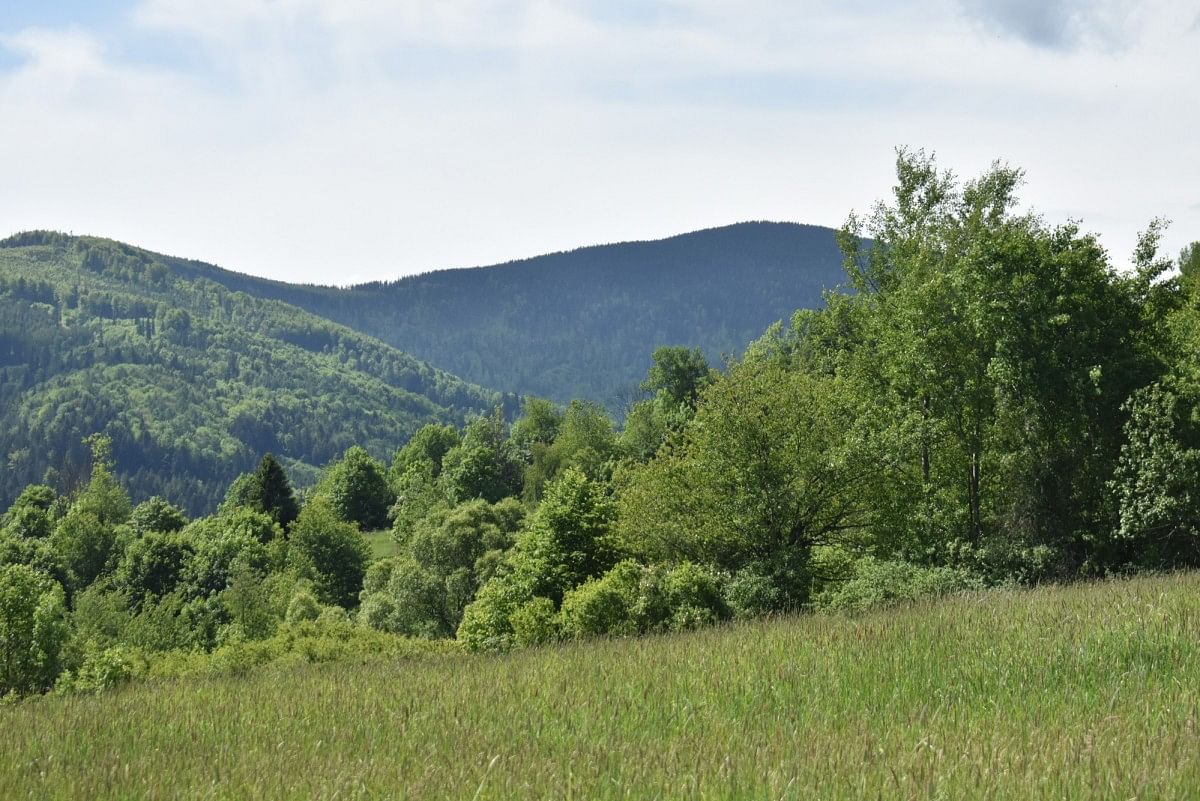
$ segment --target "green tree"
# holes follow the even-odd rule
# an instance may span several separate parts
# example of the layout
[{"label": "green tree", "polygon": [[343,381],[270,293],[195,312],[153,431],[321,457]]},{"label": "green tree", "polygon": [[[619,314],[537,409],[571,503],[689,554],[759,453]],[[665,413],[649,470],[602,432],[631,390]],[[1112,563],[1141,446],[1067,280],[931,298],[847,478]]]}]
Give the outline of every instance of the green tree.
[{"label": "green tree", "polygon": [[1119,508],[1119,524],[1114,532],[1115,562],[1155,568],[1185,567],[1200,564],[1200,436],[1196,429],[1194,419],[1184,413],[1185,408],[1195,408],[1195,403],[1184,405],[1178,395],[1158,384],[1135,393],[1128,405],[1130,413],[1126,427],[1127,439],[1123,446],[1112,486]]},{"label": "green tree", "polygon": [[647,464],[635,466],[619,479],[617,537],[624,549],[652,562],[687,560],[732,571],[752,571],[765,575],[777,590],[777,605],[790,608],[806,601],[811,581],[809,562],[812,547],[851,538],[870,521],[863,488],[887,475],[886,456],[876,452],[870,430],[864,432],[853,393],[837,379],[812,375],[777,361],[747,361],[735,366],[729,375],[706,389],[696,415],[676,440]]},{"label": "green tree", "polygon": [[458,631],[458,637],[471,650],[508,648],[515,643],[514,616],[519,619],[524,608],[541,598],[558,608],[565,593],[585,580],[602,574],[618,561],[619,555],[610,535],[614,509],[602,486],[589,480],[581,471],[571,468],[549,485],[544,498],[506,557],[465,610]]},{"label": "green tree", "polygon": [[181,530],[187,525],[188,521],[182,510],[158,496],[154,496],[133,508],[129,523],[135,534],[142,535],[151,532],[173,533]]},{"label": "green tree", "polygon": [[48,577],[24,565],[0,566],[0,695],[11,693],[23,694],[47,690],[61,671],[60,658],[68,636],[65,599],[62,587]]},{"label": "green tree", "polygon": [[433,478],[437,478],[441,472],[444,457],[450,450],[460,444],[461,439],[457,430],[452,425],[428,424],[417,430],[407,444],[397,451],[393,459],[389,474],[394,483],[414,468],[427,466]]},{"label": "green tree", "polygon": [[319,498],[306,505],[290,531],[288,558],[294,569],[312,579],[318,597],[325,603],[338,605],[348,609],[356,604],[370,556],[370,547],[355,525],[342,521],[327,502]]},{"label": "green tree", "polygon": [[[272,545],[279,537],[279,527],[264,513],[243,509],[238,511],[196,521],[189,525],[180,535],[180,539],[190,544],[196,552],[188,561],[181,585],[188,597],[195,599],[211,598],[227,588],[235,575],[242,571],[250,571],[263,578],[278,564]],[[264,541],[268,532],[274,536]]]},{"label": "green tree", "polygon": [[88,484],[75,498],[71,506],[71,510],[92,515],[104,526],[120,525],[129,519],[132,509],[128,494],[114,475],[114,463],[112,459],[112,442],[109,437],[97,434],[87,438],[84,443],[91,449],[92,469]]},{"label": "green tree", "polygon": [[620,441],[622,452],[635,460],[648,461],[672,433],[680,430],[694,415],[702,391],[720,375],[710,367],[699,350],[676,347],[661,347],[654,352],[653,363],[641,388],[645,392],[651,393],[651,397],[634,404],[627,415]]},{"label": "green tree", "polygon": [[45,485],[30,485],[24,489],[0,521],[0,528],[20,537],[42,539],[50,535],[56,520],[54,512],[58,497],[54,490]]},{"label": "green tree", "polygon": [[477,498],[452,509],[441,510],[420,523],[405,542],[402,556],[376,563],[369,568],[362,595],[363,619],[374,627],[414,636],[451,637],[458,626],[465,607],[474,597],[479,585],[488,579],[503,553],[512,545],[514,536],[524,518],[524,508],[516,499],[505,499],[493,505]]},{"label": "green tree", "polygon": [[[1150,279],[1144,271],[1128,278],[1115,273],[1099,243],[1072,224],[1051,228],[1036,216],[1015,211],[1021,172],[999,165],[963,185],[923,153],[899,152],[893,202],[878,204],[866,222],[852,216],[840,236],[854,293],[826,321],[805,314],[795,327],[810,339],[797,349],[812,359],[811,368],[832,370],[857,382],[863,394],[888,404],[894,440],[906,442],[890,481],[876,483],[874,528],[880,542],[918,561],[985,558],[987,553],[1047,547],[1056,554],[1060,570],[1070,571],[1082,564],[1088,533],[1107,525],[1105,495],[1122,439],[1122,402],[1160,369],[1139,348],[1145,321],[1140,300]],[[821,353],[823,345],[833,345],[837,353]]]},{"label": "green tree", "polygon": [[652,356],[652,364],[640,389],[653,395],[661,394],[673,405],[686,405],[694,409],[703,389],[714,379],[714,373],[700,349],[674,346],[663,346],[656,349]]},{"label": "green tree", "polygon": [[593,480],[607,480],[611,475],[611,468],[618,452],[618,444],[611,420],[605,410],[597,404],[577,400],[570,403],[563,415],[554,440],[550,443],[534,443],[531,449],[531,462],[525,470],[523,497],[528,503],[535,504],[540,500],[547,483],[569,468],[576,468]]},{"label": "green tree", "polygon": [[557,405],[547,400],[530,396],[524,399],[522,405],[522,415],[514,423],[511,430],[510,439],[518,454],[525,462],[533,461],[535,448],[550,446],[557,437],[563,421],[563,412]]},{"label": "green tree", "polygon": [[241,507],[253,509],[267,514],[286,530],[299,515],[299,505],[293,489],[285,471],[271,453],[264,455],[255,471],[239,477],[230,487],[223,506],[227,509]]},{"label": "green tree", "polygon": [[178,534],[155,530],[150,530],[127,546],[114,575],[116,585],[127,594],[136,607],[140,607],[144,597],[159,598],[173,591],[182,579],[195,552],[192,542]]},{"label": "green tree", "polygon": [[330,466],[324,477],[315,490],[315,494],[325,497],[334,511],[343,521],[357,524],[363,530],[376,530],[388,527],[388,511],[397,499],[387,479],[385,467],[362,448],[355,445],[347,451],[341,460]]},{"label": "green tree", "polygon": [[521,465],[512,452],[506,437],[505,426],[501,411],[498,407],[492,415],[477,417],[468,424],[464,432],[461,444],[447,452],[439,480],[451,505],[456,505],[466,500],[481,498],[491,503],[519,494],[521,486]]}]

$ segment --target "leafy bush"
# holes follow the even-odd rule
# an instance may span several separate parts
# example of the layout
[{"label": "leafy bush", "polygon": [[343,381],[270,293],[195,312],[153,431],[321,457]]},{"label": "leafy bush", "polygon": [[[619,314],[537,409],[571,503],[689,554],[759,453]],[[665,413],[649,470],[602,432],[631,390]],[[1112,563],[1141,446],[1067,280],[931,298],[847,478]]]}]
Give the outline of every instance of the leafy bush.
[{"label": "leafy bush", "polygon": [[563,635],[578,638],[602,635],[625,635],[662,631],[679,631],[711,624],[730,617],[730,609],[725,599],[721,579],[708,569],[686,562],[673,567],[662,565],[644,566],[632,561],[624,561],[600,578],[589,580],[567,594],[561,607],[560,624]]},{"label": "leafy bush", "polygon": [[150,663],[147,674],[153,677],[181,677],[211,675],[244,675],[258,669],[267,669],[295,665],[388,657],[392,659],[454,653],[457,649],[456,643],[444,641],[415,640],[373,630],[342,620],[326,618],[285,624],[270,638],[255,641],[243,640],[224,644],[208,654],[178,651],[157,656]]},{"label": "leafy bush", "polygon": [[980,588],[983,584],[978,577],[964,570],[946,567],[924,567],[904,562],[881,560],[871,557],[865,557],[856,563],[854,575],[844,582],[827,588],[813,601],[816,608],[833,611],[858,612]]},{"label": "leafy bush", "polygon": [[317,619],[321,612],[321,607],[315,595],[309,588],[298,588],[292,596],[288,606],[285,619],[288,624],[293,624]]},{"label": "leafy bush", "polygon": [[41,691],[51,686],[61,669],[60,657],[68,637],[68,629],[64,591],[57,582],[25,565],[8,565],[0,569],[0,695],[11,693],[23,694]]},{"label": "leafy bush", "polygon": [[141,655],[125,647],[116,646],[89,651],[79,669],[73,673],[64,673],[55,686],[56,692],[69,693],[97,693],[123,685],[144,673],[146,669],[146,661]]},{"label": "leafy bush", "polygon": [[561,626],[552,601],[546,598],[534,598],[517,608],[509,617],[515,644],[519,646],[531,646],[547,644],[556,640],[561,636]]},{"label": "leafy bush", "polygon": [[619,564],[602,577],[591,579],[565,594],[560,613],[562,630],[565,636],[580,638],[602,635],[629,635],[637,632],[635,616],[643,570],[641,566],[634,562],[626,561]]}]

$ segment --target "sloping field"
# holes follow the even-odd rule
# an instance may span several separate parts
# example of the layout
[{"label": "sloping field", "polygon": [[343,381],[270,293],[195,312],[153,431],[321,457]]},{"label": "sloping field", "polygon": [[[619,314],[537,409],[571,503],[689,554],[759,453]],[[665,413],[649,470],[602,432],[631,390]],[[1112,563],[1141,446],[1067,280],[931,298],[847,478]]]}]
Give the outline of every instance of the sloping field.
[{"label": "sloping field", "polygon": [[307,665],[246,678],[146,684],[95,697],[47,698],[0,708],[0,798],[569,799],[853,799],[866,798],[1139,799],[1200,798],[1200,575],[1181,575],[1051,589],[985,594],[850,619],[814,616],[728,627],[691,634],[527,651],[500,657],[457,655],[390,663]]}]

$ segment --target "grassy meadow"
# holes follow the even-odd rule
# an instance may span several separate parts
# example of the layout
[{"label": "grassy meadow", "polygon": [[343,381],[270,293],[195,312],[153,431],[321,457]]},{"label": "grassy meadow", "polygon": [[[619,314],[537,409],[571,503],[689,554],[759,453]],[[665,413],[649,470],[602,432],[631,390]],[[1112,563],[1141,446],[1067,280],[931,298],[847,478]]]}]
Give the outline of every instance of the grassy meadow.
[{"label": "grassy meadow", "polygon": [[855,617],[807,616],[723,627],[690,634],[580,644],[489,656],[454,654],[384,662],[298,666],[244,677],[144,683],[98,696],[48,697],[0,707],[0,798],[413,799],[1083,799],[1200,798],[1200,575],[1188,574],[1038,590],[984,593]]},{"label": "grassy meadow", "polygon": [[370,547],[372,561],[396,556],[400,554],[401,548],[394,538],[393,532],[389,529],[368,532],[364,532],[364,536]]}]

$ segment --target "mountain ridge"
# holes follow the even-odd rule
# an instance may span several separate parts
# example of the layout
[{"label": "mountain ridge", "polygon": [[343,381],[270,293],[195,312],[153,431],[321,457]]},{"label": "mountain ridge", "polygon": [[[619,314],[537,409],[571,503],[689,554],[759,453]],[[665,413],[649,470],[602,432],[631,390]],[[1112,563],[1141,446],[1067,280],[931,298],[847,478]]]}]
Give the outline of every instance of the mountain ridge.
[{"label": "mountain ridge", "polygon": [[262,298],[279,300],[364,333],[475,384],[518,395],[533,394],[564,402],[578,397],[600,402],[616,412],[636,391],[655,347],[666,344],[700,347],[712,361],[738,354],[772,322],[788,318],[795,309],[821,305],[823,291],[837,288],[845,278],[832,229],[802,224],[758,221],[709,228],[658,239],[593,245],[485,266],[438,269],[396,279],[339,287],[265,279],[189,259],[152,254],[177,272]]},{"label": "mountain ridge", "polygon": [[195,513],[211,510],[231,480],[268,450],[281,455],[302,483],[310,483],[319,468],[356,443],[385,459],[422,425],[431,422],[456,423],[500,405],[514,411],[517,399],[468,383],[373,338],[285,303],[229,290],[210,280],[181,277],[160,257],[113,241],[43,233],[8,238],[0,249],[0,430],[4,431],[0,501],[7,500],[25,484],[46,481],[68,491],[88,456],[82,439],[95,431],[109,435],[121,477],[137,497],[165,494]]}]

